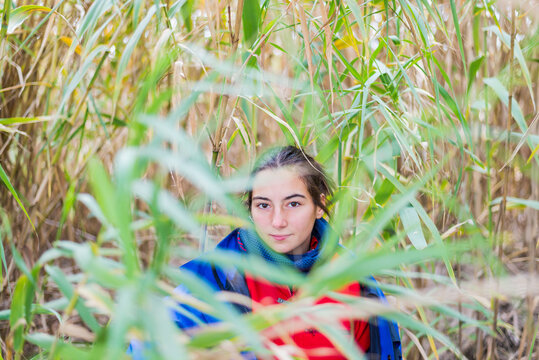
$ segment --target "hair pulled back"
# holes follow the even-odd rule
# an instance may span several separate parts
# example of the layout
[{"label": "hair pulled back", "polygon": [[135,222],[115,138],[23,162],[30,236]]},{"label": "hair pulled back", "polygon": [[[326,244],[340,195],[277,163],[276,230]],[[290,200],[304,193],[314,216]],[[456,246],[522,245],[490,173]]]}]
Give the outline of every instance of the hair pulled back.
[{"label": "hair pulled back", "polygon": [[[324,211],[329,216],[328,203],[327,198],[333,194],[333,184],[326,174],[322,166],[312,157],[299,148],[294,146],[284,146],[275,148],[270,150],[259,159],[251,173],[251,177],[254,178],[256,174],[264,170],[271,169],[277,169],[285,167],[293,169],[304,183],[314,203]],[[247,204],[250,211],[252,202],[252,188],[248,193]],[[326,197],[326,202],[322,203],[322,195]]]}]

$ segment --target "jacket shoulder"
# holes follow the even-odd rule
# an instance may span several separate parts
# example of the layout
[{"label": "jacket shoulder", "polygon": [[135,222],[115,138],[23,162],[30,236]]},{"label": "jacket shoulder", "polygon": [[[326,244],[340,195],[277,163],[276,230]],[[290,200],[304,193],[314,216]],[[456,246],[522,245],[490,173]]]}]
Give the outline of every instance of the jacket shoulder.
[{"label": "jacket shoulder", "polygon": [[[219,279],[225,281],[223,271],[220,267],[213,265],[208,261],[206,259],[206,254],[203,254],[179,267],[180,269],[189,271],[200,278],[204,280],[215,289],[218,289],[216,282],[215,276],[218,275]],[[242,250],[237,240],[238,233],[239,229],[235,229],[219,242],[215,249],[210,251],[209,253],[216,251],[224,251],[241,252]]]}]

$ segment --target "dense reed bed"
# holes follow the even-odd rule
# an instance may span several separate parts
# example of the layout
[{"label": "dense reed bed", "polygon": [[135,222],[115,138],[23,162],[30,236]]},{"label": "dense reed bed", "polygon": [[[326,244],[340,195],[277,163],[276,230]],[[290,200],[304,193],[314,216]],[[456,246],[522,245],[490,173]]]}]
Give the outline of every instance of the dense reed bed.
[{"label": "dense reed bed", "polygon": [[[121,358],[131,338],[154,342],[155,358],[238,358],[245,347],[264,355],[262,330],[274,319],[290,317],[297,310],[292,304],[265,316],[228,314],[222,326],[190,338],[174,327],[166,311],[166,297],[178,283],[184,283],[197,295],[208,290],[179,271],[176,267],[211,246],[232,228],[248,221],[241,199],[248,170],[259,153],[274,144],[301,144],[328,168],[338,187],[331,225],[353,255],[316,268],[306,280],[293,274],[274,271],[255,261],[238,263],[245,269],[304,289],[304,302],[350,281],[375,274],[391,297],[390,309],[358,300],[357,317],[380,313],[399,322],[406,359],[537,359],[539,288],[536,251],[539,231],[539,126],[538,122],[539,32],[536,4],[526,1],[449,0],[445,1],[260,1],[256,0],[102,1],[56,0],[37,3],[2,1],[0,41],[0,330],[1,359],[51,358],[72,359]],[[223,313],[222,304],[208,296],[206,302],[195,304],[214,313]],[[351,360],[362,355],[343,341],[340,345]],[[232,260],[217,254],[215,261],[222,264]]]}]

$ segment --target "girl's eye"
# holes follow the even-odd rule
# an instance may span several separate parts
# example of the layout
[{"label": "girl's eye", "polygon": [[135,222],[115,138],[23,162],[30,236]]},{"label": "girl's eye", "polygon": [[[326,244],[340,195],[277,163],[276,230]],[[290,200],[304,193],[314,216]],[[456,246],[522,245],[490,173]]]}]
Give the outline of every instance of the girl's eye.
[{"label": "girl's eye", "polygon": [[293,201],[289,203],[289,206],[292,207],[296,207],[300,206],[300,203],[296,201]]},{"label": "girl's eye", "polygon": [[269,206],[269,204],[265,203],[260,203],[256,205],[257,208],[262,209],[267,209]]}]

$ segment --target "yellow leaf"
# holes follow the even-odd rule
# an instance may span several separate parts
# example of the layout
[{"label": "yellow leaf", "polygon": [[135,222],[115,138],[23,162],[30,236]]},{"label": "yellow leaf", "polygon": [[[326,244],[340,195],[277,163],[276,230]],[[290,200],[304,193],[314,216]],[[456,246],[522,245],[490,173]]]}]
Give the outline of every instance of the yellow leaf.
[{"label": "yellow leaf", "polygon": [[[60,39],[63,42],[68,46],[71,46],[73,42],[73,39],[65,36],[61,36]],[[75,52],[79,55],[81,55],[82,49],[80,45],[77,45],[75,49]]]},{"label": "yellow leaf", "polygon": [[356,39],[355,37],[348,35],[345,36],[335,41],[335,46],[340,50],[354,46],[354,47],[361,43],[361,42]]},{"label": "yellow leaf", "polygon": [[535,155],[539,149],[539,143],[534,149],[531,154],[527,161],[528,164]]}]

